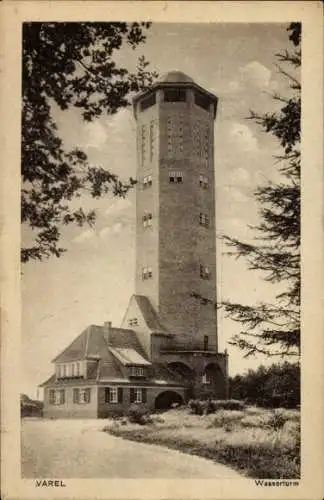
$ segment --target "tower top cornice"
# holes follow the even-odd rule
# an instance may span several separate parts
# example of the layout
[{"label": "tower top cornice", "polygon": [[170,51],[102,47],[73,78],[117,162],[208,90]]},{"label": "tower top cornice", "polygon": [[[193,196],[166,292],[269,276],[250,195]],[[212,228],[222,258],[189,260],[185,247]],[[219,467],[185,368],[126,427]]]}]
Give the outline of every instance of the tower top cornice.
[{"label": "tower top cornice", "polygon": [[193,89],[208,96],[213,103],[214,107],[214,117],[216,116],[216,112],[218,100],[217,96],[199,85],[190,77],[184,73],[176,70],[173,70],[163,75],[149,88],[141,92],[134,96],[133,101],[134,112],[136,116],[135,109],[138,101],[143,98],[160,89],[164,89],[170,87],[176,87]]}]

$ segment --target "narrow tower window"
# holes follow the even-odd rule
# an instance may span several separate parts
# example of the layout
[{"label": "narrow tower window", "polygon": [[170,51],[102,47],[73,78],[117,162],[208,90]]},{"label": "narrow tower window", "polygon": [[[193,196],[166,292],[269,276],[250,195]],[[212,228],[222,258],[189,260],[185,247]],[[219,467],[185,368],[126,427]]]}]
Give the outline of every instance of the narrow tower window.
[{"label": "narrow tower window", "polygon": [[144,228],[145,227],[151,227],[152,225],[152,214],[150,213],[146,213],[148,214],[143,215],[142,220]]},{"label": "narrow tower window", "polygon": [[200,276],[202,279],[206,279],[206,280],[210,279],[210,272],[209,268],[201,264],[200,267]]},{"label": "narrow tower window", "polygon": [[207,214],[201,213],[200,212],[199,221],[200,225],[207,227],[209,226],[209,216]]},{"label": "narrow tower window", "polygon": [[144,188],[148,188],[148,187],[152,186],[152,176],[150,175],[146,176],[144,176],[143,181],[143,186]]},{"label": "narrow tower window", "polygon": [[152,278],[152,268],[147,266],[142,268],[142,279],[144,280]]},{"label": "narrow tower window", "polygon": [[202,174],[200,174],[199,179],[199,183],[200,187],[205,188],[203,189],[207,189],[208,187],[208,180],[207,176],[206,176]]}]

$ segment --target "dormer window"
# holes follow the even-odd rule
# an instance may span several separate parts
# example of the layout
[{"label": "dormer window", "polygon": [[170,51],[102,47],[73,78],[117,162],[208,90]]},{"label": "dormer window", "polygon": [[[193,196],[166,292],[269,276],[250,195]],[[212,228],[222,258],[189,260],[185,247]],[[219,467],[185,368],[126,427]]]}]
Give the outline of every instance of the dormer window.
[{"label": "dormer window", "polygon": [[76,362],[62,363],[56,365],[56,374],[57,378],[67,378],[82,377],[83,375],[83,362],[79,361]]},{"label": "dormer window", "polygon": [[130,373],[131,376],[136,377],[143,377],[144,375],[144,368],[140,366],[131,366]]}]

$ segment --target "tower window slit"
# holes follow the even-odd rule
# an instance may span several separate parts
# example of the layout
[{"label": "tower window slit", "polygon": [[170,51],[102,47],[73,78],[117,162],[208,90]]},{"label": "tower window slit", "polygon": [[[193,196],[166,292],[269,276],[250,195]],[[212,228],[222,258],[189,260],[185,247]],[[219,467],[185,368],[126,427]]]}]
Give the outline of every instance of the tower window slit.
[{"label": "tower window slit", "polygon": [[144,214],[142,218],[143,226],[146,227],[151,227],[152,225],[152,217],[153,219],[152,213],[146,213],[148,214]]},{"label": "tower window slit", "polygon": [[142,279],[145,280],[149,279],[153,277],[152,270],[152,268],[147,266],[142,268]]},{"label": "tower window slit", "polygon": [[152,186],[152,176],[150,175],[143,177],[143,184],[144,188],[146,188]]},{"label": "tower window slit", "polygon": [[199,217],[199,221],[200,225],[207,227],[209,226],[209,217],[208,215],[204,213],[200,213]]}]

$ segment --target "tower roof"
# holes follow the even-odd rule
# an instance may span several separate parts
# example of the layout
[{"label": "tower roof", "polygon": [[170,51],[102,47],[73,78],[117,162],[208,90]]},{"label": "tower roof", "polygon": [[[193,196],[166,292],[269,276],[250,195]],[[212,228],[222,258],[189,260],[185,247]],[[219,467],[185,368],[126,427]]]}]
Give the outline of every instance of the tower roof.
[{"label": "tower roof", "polygon": [[173,70],[163,75],[159,80],[159,82],[164,83],[194,83],[194,80],[190,77],[181,71]]}]

